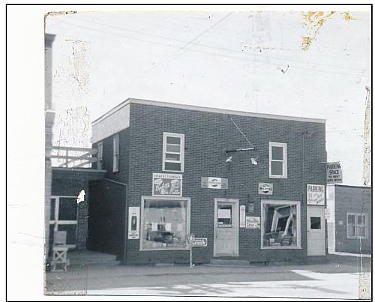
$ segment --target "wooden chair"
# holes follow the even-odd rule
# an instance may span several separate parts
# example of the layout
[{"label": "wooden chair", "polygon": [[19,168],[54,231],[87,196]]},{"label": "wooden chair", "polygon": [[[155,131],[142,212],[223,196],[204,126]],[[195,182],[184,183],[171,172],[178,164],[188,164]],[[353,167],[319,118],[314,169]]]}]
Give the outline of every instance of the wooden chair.
[{"label": "wooden chair", "polygon": [[69,260],[67,257],[67,253],[69,248],[66,244],[67,231],[55,231],[54,234],[54,239],[52,249],[53,257],[51,262],[52,266],[52,271],[56,271],[56,268],[59,264],[65,272],[66,271],[69,264]]}]

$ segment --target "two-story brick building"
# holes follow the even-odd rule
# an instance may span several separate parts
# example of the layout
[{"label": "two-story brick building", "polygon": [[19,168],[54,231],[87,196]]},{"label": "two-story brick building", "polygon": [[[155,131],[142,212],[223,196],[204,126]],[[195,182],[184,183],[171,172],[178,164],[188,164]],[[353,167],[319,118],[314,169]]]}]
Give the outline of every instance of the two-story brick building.
[{"label": "two-story brick building", "polygon": [[326,256],[326,225],[324,215],[325,202],[307,206],[307,185],[323,186],[323,196],[326,177],[325,120],[253,113],[134,99],[128,99],[93,122],[93,148],[98,150],[94,168],[106,171],[104,179],[90,183],[89,199],[88,247],[95,250],[116,253],[125,264],[146,263],[189,263],[188,235],[193,234],[208,245],[193,248],[194,263],[207,263],[214,259],[237,259],[251,262],[317,259]]}]

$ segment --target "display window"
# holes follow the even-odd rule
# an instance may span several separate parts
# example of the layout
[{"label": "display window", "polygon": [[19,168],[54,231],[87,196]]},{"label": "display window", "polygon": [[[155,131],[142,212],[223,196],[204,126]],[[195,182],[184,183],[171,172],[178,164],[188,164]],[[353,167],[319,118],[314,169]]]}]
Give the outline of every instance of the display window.
[{"label": "display window", "polygon": [[187,249],[187,238],[189,234],[190,216],[190,199],[186,198],[170,198],[142,197],[142,210],[141,219],[142,223],[141,236],[141,250],[168,249]]},{"label": "display window", "polygon": [[266,201],[262,201],[262,211],[261,215],[262,219],[262,228],[261,232],[262,240],[262,248],[300,248],[300,206],[299,202],[287,201],[276,201],[268,200]]}]

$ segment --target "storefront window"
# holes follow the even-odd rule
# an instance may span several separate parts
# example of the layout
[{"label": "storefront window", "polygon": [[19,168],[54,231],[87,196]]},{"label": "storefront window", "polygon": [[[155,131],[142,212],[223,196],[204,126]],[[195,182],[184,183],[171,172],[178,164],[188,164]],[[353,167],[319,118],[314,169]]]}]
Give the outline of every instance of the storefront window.
[{"label": "storefront window", "polygon": [[300,247],[300,206],[298,202],[280,201],[262,201],[262,248],[296,248]]},{"label": "storefront window", "polygon": [[144,198],[142,204],[142,223],[141,246],[141,250],[164,249],[183,249],[187,248],[186,243],[187,236],[189,232],[189,221],[190,203],[189,199],[163,199],[152,197],[154,198]]}]

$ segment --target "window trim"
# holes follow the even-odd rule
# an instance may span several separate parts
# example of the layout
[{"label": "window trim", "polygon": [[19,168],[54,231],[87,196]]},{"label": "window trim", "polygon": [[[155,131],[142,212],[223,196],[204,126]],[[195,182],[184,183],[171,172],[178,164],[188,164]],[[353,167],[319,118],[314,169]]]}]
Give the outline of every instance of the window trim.
[{"label": "window trim", "polygon": [[103,141],[101,141],[97,143],[97,168],[98,170],[102,170],[103,166]]},{"label": "window trim", "polygon": [[186,219],[186,236],[190,236],[190,220],[191,202],[191,198],[189,197],[169,197],[149,196],[141,196],[140,222],[140,240],[139,251],[156,251],[156,250],[160,251],[181,250],[189,250],[187,243],[185,248],[143,248],[143,242],[144,220],[144,206],[145,200],[171,200],[169,201],[180,200],[178,201],[186,200],[187,202]]},{"label": "window trim", "polygon": [[[180,133],[163,132],[163,140],[162,161],[162,170],[166,172],[179,172],[183,173],[184,171],[184,159],[185,139],[185,135]],[[167,141],[167,137],[175,137],[180,138],[180,152],[166,152]],[[168,170],[164,167],[166,163],[180,163],[182,169],[178,170]],[[167,160],[166,158],[166,154],[168,153],[174,154],[178,154],[180,155],[180,159],[179,161],[175,160]]]},{"label": "window trim", "polygon": [[70,248],[76,248],[78,240],[78,234],[77,236],[78,228],[78,224],[79,208],[77,205],[76,210],[76,220],[61,220],[58,218],[60,210],[59,208],[60,204],[60,199],[77,199],[77,196],[65,195],[51,195],[50,197],[50,201],[55,198],[55,202],[54,215],[55,216],[53,220],[50,219],[50,213],[48,214],[49,220],[49,226],[53,225],[54,231],[58,231],[58,226],[61,225],[76,225],[75,238],[75,240],[76,244],[68,244],[66,245]]},{"label": "window trim", "polygon": [[[298,201],[280,200],[262,199],[261,202],[261,249],[275,249],[279,250],[296,249],[302,249],[301,244],[301,202]],[[264,205],[268,205],[266,204],[279,205],[296,205],[297,225],[297,242],[296,246],[263,246],[264,228],[265,216],[264,209]]]},{"label": "window trim", "polygon": [[[269,178],[287,178],[287,143],[273,142],[269,142]],[[271,167],[272,161],[276,161],[281,162],[283,163],[282,167],[283,171],[282,170],[282,175],[272,175],[272,171]],[[282,147],[283,149],[283,160],[272,160],[272,147]]]},{"label": "window trim", "polygon": [[[112,170],[114,173],[119,172],[120,153],[120,144],[119,135],[118,133],[113,136],[113,143],[112,148],[113,146],[112,155],[113,153],[112,160]],[[116,154],[116,149],[118,149],[118,151]],[[118,148],[116,148],[116,143],[117,145]],[[116,166],[115,164],[116,162]]]},{"label": "window trim", "polygon": [[[365,213],[359,213],[347,212],[346,219],[347,239],[367,239],[368,237],[368,215]],[[354,236],[350,236],[349,233],[349,224],[348,219],[349,215],[354,215],[355,217],[355,221],[354,225],[355,229],[355,234]],[[365,234],[364,236],[360,236],[356,234],[357,232],[357,227],[359,226],[363,226],[365,229]],[[358,225],[358,216],[364,216],[365,218],[365,224],[363,225]],[[350,225],[352,225],[351,223]]]}]

